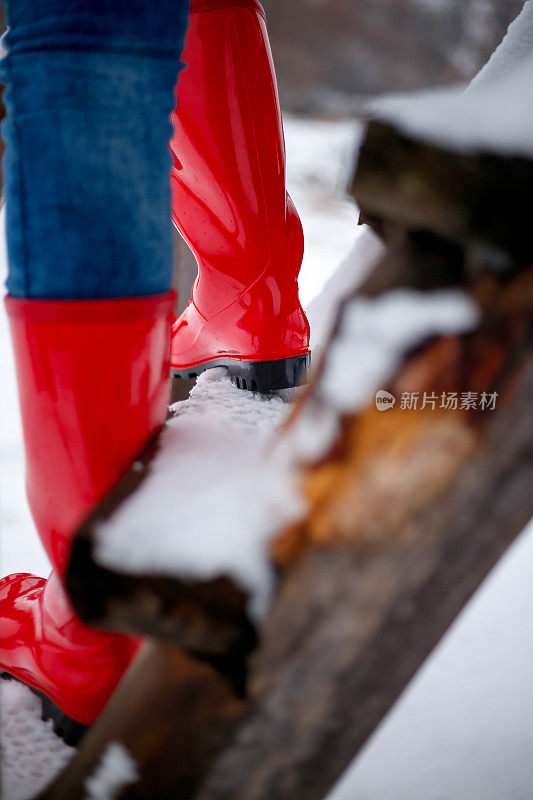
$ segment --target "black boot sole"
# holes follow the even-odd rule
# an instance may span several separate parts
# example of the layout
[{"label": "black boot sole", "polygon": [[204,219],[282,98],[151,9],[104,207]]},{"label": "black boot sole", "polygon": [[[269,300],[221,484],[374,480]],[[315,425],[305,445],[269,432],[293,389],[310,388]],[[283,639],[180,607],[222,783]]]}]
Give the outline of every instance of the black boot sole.
[{"label": "black boot sole", "polygon": [[223,367],[227,369],[229,377],[238,388],[260,392],[266,392],[291,388],[307,382],[310,369],[311,353],[301,356],[277,360],[253,362],[227,358],[216,359],[187,369],[172,369],[173,378],[179,380],[194,379],[207,370],[219,367]]},{"label": "black boot sole", "polygon": [[41,719],[44,721],[52,720],[53,729],[54,733],[58,736],[68,745],[74,747],[78,746],[89,727],[73,719],[64,712],[46,695],[42,692],[34,688],[19,678],[6,672],[0,673],[0,679],[5,680],[12,680],[22,684],[32,691],[41,701],[42,708]]}]

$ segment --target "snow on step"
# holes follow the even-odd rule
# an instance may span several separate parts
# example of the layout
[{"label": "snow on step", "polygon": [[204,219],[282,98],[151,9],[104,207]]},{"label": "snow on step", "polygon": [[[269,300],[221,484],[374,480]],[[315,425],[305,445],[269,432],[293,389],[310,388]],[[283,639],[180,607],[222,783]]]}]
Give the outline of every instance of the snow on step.
[{"label": "snow on step", "polygon": [[[331,427],[324,426],[324,419],[310,421],[307,414],[305,426],[296,430],[307,438],[296,445],[292,436],[273,447],[274,436],[286,419],[299,390],[262,395],[238,389],[229,381],[223,369],[209,371],[200,376],[188,399],[175,405],[176,416],[170,420],[162,436],[162,445],[150,477],[109,523],[100,523],[96,530],[95,558],[102,566],[127,574],[150,574],[202,581],[223,575],[231,577],[250,596],[249,613],[257,619],[267,610],[273,578],[268,556],[269,542],[282,527],[303,515],[305,509],[294,485],[296,463],[304,452],[307,458],[334,435],[336,419]],[[381,255],[382,246],[371,231],[366,229],[335,279],[330,281],[310,312],[311,321],[320,331],[313,341],[318,348],[327,336],[341,298]]]},{"label": "snow on step", "polygon": [[188,400],[175,404],[176,415],[161,435],[161,447],[146,479],[135,493],[114,515],[110,522],[100,523],[96,529],[97,545],[95,556],[99,563],[114,570],[131,574],[154,574],[202,581],[224,575],[229,577],[250,595],[250,614],[257,617],[267,608],[272,578],[267,552],[269,540],[275,531],[301,511],[296,493],[289,490],[290,481],[284,479],[267,458],[271,436],[285,420],[294,392],[286,392],[267,396],[236,389],[221,369],[203,373]]},{"label": "snow on step", "polygon": [[412,137],[465,152],[486,152],[529,157],[533,156],[533,22],[533,0],[528,0],[518,18],[510,27],[507,35],[488,63],[467,88],[463,87],[418,93],[413,95],[400,95],[383,98],[373,106],[377,118],[394,125]]}]

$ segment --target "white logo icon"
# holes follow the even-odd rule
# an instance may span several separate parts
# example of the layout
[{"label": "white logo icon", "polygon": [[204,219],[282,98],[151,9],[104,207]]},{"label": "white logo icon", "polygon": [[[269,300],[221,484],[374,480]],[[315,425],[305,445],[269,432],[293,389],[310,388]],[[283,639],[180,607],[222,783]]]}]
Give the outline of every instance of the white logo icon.
[{"label": "white logo icon", "polygon": [[378,390],[375,397],[375,402],[376,408],[380,411],[386,411],[392,409],[396,403],[396,399],[394,395],[384,390]]}]

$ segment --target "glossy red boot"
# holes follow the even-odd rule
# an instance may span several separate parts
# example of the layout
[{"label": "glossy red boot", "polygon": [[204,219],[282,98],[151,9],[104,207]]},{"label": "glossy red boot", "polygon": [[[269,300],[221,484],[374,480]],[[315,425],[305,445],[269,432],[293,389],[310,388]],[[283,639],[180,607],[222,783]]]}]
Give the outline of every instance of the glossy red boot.
[{"label": "glossy red boot", "polygon": [[6,300],[13,341],[25,443],[27,494],[37,529],[55,570],[47,581],[28,575],[10,575],[0,582],[1,623],[0,669],[30,685],[74,721],[88,726],[94,722],[138,648],[137,640],[90,629],[78,620],[60,583],[68,562],[72,532],[124,473],[143,446],[164,422],[169,392],[169,340],[174,296],[170,294],[147,298],[85,301]]},{"label": "glossy red boot", "polygon": [[54,729],[69,745],[77,745],[86,728],[92,724],[105,704],[139,647],[138,641],[129,637],[103,633],[82,624],[71,607],[57,574],[53,572],[48,580],[24,573],[10,575],[0,581],[0,626],[3,634],[0,649],[1,666],[4,671],[31,687],[42,699],[43,719],[52,718]]},{"label": "glossy red boot", "polygon": [[285,187],[285,150],[276,81],[262,6],[254,0],[193,0],[183,59],[187,66],[178,79],[178,106],[173,115],[174,135],[171,144],[173,163],[171,178],[173,220],[197,257],[198,275],[189,305],[173,326],[171,365],[175,377],[192,377],[210,367],[224,366],[237,384],[248,389],[266,390],[291,387],[305,377],[309,362],[309,326],[299,301],[297,280],[303,253],[303,236],[300,220]]}]

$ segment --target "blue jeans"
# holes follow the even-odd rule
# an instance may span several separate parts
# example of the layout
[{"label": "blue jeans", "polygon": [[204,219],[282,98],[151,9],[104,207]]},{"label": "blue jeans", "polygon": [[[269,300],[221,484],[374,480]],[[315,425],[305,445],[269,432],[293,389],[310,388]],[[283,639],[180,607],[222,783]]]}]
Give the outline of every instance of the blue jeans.
[{"label": "blue jeans", "polygon": [[81,299],[142,296],[168,291],[172,278],[172,238],[169,182],[170,160],[168,144],[171,134],[169,115],[175,105],[174,93],[187,21],[189,0],[7,0],[9,30],[4,39],[8,52],[2,63],[2,79],[7,85],[5,100],[8,115],[1,130],[7,146],[3,162],[6,203],[9,270],[7,289],[12,296],[22,298],[74,298]]}]

